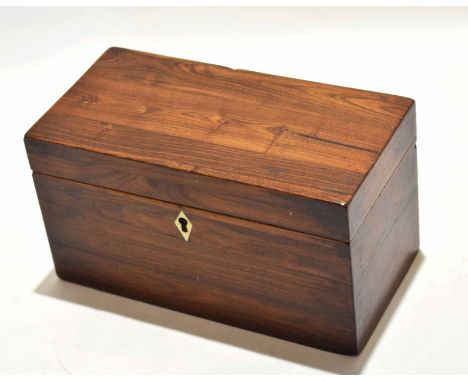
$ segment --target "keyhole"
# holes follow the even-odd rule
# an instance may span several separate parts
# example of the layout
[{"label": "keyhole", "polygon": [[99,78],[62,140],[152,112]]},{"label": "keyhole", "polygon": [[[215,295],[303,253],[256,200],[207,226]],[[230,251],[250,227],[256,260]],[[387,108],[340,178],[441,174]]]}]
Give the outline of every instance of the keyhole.
[{"label": "keyhole", "polygon": [[182,228],[183,233],[184,232],[188,232],[187,227],[188,222],[187,221],[185,218],[182,217],[178,219],[179,222]]}]

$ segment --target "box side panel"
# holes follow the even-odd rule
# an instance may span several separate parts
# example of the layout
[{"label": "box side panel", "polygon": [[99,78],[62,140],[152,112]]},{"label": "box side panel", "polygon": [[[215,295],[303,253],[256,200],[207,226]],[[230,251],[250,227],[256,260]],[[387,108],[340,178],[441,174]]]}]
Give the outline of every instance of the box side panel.
[{"label": "box side panel", "polygon": [[375,164],[369,172],[361,185],[349,204],[349,227],[350,231],[349,236],[351,240],[354,237],[363,221],[378,198],[390,177],[402,159],[405,153],[412,143],[416,138],[416,123],[415,104],[413,104],[401,122],[399,126]]},{"label": "box side panel", "polygon": [[193,226],[188,243],[183,239],[174,222],[182,207],[177,205],[35,173],[34,179],[50,242],[57,274],[64,279],[191,314],[296,342],[342,353],[356,353],[349,251],[347,244],[190,208],[182,208]]},{"label": "box side panel", "polygon": [[220,179],[106,155],[37,140],[26,138],[25,141],[32,171],[143,196],[245,219],[343,241],[348,241],[349,230],[346,208],[336,204],[309,199],[264,188]]},{"label": "box side panel", "polygon": [[362,350],[412,262],[419,248],[418,202],[417,181],[417,168],[416,147],[413,142],[384,189],[382,193],[356,234],[350,245],[352,261],[356,326],[358,341],[358,348]]}]

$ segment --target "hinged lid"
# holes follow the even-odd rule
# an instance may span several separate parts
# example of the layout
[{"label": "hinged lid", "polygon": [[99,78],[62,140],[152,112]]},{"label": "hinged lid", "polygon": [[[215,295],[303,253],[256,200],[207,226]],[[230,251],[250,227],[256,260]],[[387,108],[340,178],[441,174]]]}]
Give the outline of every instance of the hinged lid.
[{"label": "hinged lid", "polygon": [[407,98],[257,73],[111,47],[46,114],[28,131],[25,138],[31,167],[35,171],[251,220],[343,241],[351,239],[404,153],[415,138],[414,102]]}]

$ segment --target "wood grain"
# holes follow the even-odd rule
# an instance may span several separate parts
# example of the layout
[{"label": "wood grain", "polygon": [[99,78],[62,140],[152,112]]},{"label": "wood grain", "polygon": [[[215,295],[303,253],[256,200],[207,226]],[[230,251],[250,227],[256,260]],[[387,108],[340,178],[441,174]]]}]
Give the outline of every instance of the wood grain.
[{"label": "wood grain", "polygon": [[58,276],[63,278],[163,306],[294,341],[344,353],[355,353],[352,293],[349,250],[346,244],[190,208],[182,208],[194,226],[190,239],[186,244],[173,222],[180,210],[180,206],[35,173],[34,178]]},{"label": "wood grain", "polygon": [[354,193],[411,106],[413,101],[405,98],[247,72],[240,72],[222,67],[119,49],[110,49],[96,63],[37,123],[30,132],[31,137],[150,163],[255,185],[326,201],[346,204]]},{"label": "wood grain", "polygon": [[315,200],[231,181],[223,181],[214,178],[120,158],[27,138],[26,145],[32,170],[46,174],[156,199],[254,221],[343,241],[347,241],[349,237],[347,210],[342,206],[331,203],[325,203]]},{"label": "wood grain", "polygon": [[[267,194],[281,194],[293,202],[287,213],[310,215],[302,227],[283,213],[252,216],[243,212],[252,209],[250,205],[241,205],[239,217],[283,227],[349,242],[415,135],[414,102],[408,98],[251,72],[111,47],[82,77],[26,134],[27,142],[34,140],[105,155],[117,160],[113,167],[120,167],[119,158],[148,164],[174,170],[170,176],[178,176],[180,171],[218,180],[223,194],[234,182],[247,186],[265,189]],[[250,195],[264,192],[241,187],[248,201]],[[325,216],[338,227],[335,234],[327,224]],[[203,203],[198,207],[215,210],[215,206],[208,208]],[[233,213],[221,208],[218,212]]]},{"label": "wood grain", "polygon": [[361,276],[383,241],[401,214],[406,204],[414,194],[417,194],[417,161],[415,143],[408,150],[392,176],[382,191],[378,200],[371,209],[364,222],[360,227],[350,244],[353,255],[353,271],[357,279]]},{"label": "wood grain", "polygon": [[369,171],[358,190],[352,199],[348,206],[349,238],[353,238],[364,219],[382,191],[389,179],[390,175],[394,173],[395,169],[402,160],[404,154],[413,145],[416,138],[416,121],[415,106],[413,105],[408,112],[402,121],[399,127],[374,165]]},{"label": "wood grain", "polygon": [[[349,244],[186,207],[182,207],[194,226],[189,243],[184,242],[174,223],[181,206],[36,173],[34,178],[57,273],[63,279],[273,336],[343,354],[357,354],[362,350],[389,301],[410,265],[419,245],[418,234],[417,193],[412,182],[415,163],[414,149],[411,149],[395,172],[369,215],[370,224],[364,224],[353,241]],[[383,214],[390,214],[389,219],[378,219]]]},{"label": "wood grain", "polygon": [[[353,275],[354,284],[357,346],[358,353],[364,348],[390,301],[411,265],[418,251],[419,245],[418,200],[416,192],[404,207],[401,215],[385,238],[382,244],[375,253],[365,270],[358,278]],[[357,269],[359,275],[359,269],[353,265],[353,269]]]},{"label": "wood grain", "polygon": [[350,247],[352,265],[357,341],[359,351],[363,348],[368,340],[390,300],[411,264],[419,248],[418,197],[416,144],[413,143],[396,169],[373,207],[351,242]]},{"label": "wood grain", "polygon": [[[25,134],[25,143],[57,273],[66,280],[299,343],[345,354],[357,354],[363,349],[419,248],[415,104],[408,98],[269,75],[111,47],[56,104]],[[181,208],[194,226],[188,243],[183,239],[174,222]]]}]

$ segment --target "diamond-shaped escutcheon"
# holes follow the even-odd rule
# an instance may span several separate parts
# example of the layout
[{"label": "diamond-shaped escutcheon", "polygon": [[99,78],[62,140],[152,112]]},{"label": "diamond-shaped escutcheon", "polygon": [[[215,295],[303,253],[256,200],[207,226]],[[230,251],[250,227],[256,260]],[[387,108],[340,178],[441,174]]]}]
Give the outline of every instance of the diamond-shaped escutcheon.
[{"label": "diamond-shaped escutcheon", "polygon": [[174,222],[184,239],[185,239],[188,243],[192,228],[192,224],[188,218],[182,210],[181,210],[178,215]]}]

